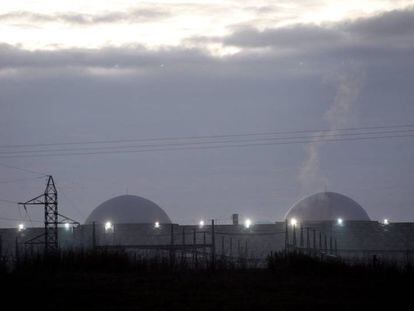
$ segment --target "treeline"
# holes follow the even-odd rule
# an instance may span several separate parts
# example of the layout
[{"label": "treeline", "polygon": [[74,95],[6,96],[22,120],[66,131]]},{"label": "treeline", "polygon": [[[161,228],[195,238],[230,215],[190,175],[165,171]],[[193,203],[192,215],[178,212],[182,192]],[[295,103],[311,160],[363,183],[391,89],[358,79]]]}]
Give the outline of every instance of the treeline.
[{"label": "treeline", "polygon": [[63,251],[53,255],[33,254],[29,256],[24,256],[12,262],[8,261],[4,258],[0,258],[0,274],[35,274],[44,273],[48,274],[65,273],[126,273],[149,274],[181,273],[187,271],[193,272],[198,271],[218,271],[267,270],[276,275],[332,275],[345,274],[368,275],[372,273],[393,274],[413,274],[414,268],[410,263],[402,266],[391,262],[381,262],[375,258],[370,262],[350,264],[335,257],[328,257],[324,258],[297,253],[274,252],[269,255],[264,263],[252,262],[246,259],[230,260],[224,257],[219,257],[213,262],[205,258],[195,262],[194,258],[182,256],[148,256],[128,253],[123,251],[116,251],[100,250],[98,251]]}]

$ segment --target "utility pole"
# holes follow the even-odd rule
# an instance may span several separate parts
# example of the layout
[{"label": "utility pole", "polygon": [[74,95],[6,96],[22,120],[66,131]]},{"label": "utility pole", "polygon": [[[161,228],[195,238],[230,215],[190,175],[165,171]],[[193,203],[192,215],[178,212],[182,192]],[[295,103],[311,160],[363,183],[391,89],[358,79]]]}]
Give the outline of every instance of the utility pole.
[{"label": "utility pole", "polygon": [[94,220],[92,223],[92,247],[93,251],[96,251],[96,225]]},{"label": "utility pole", "polygon": [[315,254],[316,248],[316,229],[313,229],[313,251]]},{"label": "utility pole", "polygon": [[288,250],[289,238],[288,225],[288,221],[286,218],[285,223],[285,255],[287,254]]},{"label": "utility pole", "polygon": [[186,252],[184,245],[185,245],[185,228],[183,225],[182,230],[182,246],[181,257],[181,261],[184,262],[184,260]]},{"label": "utility pole", "polygon": [[211,224],[211,266],[214,271],[215,268],[216,253],[215,246],[215,223],[214,219],[212,219]]},{"label": "utility pole", "polygon": [[292,242],[294,249],[295,252],[296,250],[296,226],[294,223],[293,227],[292,232],[293,230],[293,235]]},{"label": "utility pole", "polygon": [[170,254],[169,252],[170,259],[170,263],[171,267],[174,267],[175,263],[175,258],[174,241],[174,225],[175,224],[171,223],[170,228]]},{"label": "utility pole", "polygon": [[197,240],[197,235],[195,227],[193,230],[193,243],[194,247],[193,252],[193,264],[194,262],[196,269],[198,266],[198,249],[196,248]]},{"label": "utility pole", "polygon": [[304,246],[304,232],[303,228],[304,229],[302,225],[301,224],[300,231],[300,244],[301,252]]}]

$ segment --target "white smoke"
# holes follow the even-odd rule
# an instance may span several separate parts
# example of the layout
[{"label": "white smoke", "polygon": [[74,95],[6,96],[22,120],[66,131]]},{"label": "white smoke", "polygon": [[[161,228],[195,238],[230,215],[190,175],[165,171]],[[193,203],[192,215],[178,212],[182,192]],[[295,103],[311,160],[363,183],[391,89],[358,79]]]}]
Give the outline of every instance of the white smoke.
[{"label": "white smoke", "polygon": [[302,187],[302,192],[307,194],[328,188],[328,179],[323,173],[320,166],[320,148],[325,144],[322,140],[332,138],[332,135],[339,134],[338,129],[349,127],[355,125],[355,120],[354,107],[357,101],[361,87],[362,75],[358,67],[353,64],[348,67],[346,71],[338,75],[334,78],[337,85],[337,92],[332,104],[324,115],[324,119],[328,124],[328,131],[320,132],[316,134],[314,140],[306,146],[306,157],[300,169],[299,177]]}]

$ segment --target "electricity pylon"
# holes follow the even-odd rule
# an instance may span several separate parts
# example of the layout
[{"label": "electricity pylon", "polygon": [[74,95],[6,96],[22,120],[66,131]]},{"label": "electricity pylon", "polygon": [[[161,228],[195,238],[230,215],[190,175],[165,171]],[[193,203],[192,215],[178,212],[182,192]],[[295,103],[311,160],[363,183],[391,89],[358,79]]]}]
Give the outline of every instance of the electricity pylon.
[{"label": "electricity pylon", "polygon": [[[44,250],[46,254],[55,253],[57,252],[59,247],[58,232],[58,225],[68,223],[74,225],[78,225],[80,223],[58,213],[58,193],[52,176],[50,174],[47,178],[47,184],[44,193],[30,200],[23,203],[18,203],[19,205],[23,205],[26,211],[27,210],[26,205],[44,205],[44,233],[33,238],[25,242],[25,244],[44,244]],[[45,240],[41,241],[42,236]]]}]

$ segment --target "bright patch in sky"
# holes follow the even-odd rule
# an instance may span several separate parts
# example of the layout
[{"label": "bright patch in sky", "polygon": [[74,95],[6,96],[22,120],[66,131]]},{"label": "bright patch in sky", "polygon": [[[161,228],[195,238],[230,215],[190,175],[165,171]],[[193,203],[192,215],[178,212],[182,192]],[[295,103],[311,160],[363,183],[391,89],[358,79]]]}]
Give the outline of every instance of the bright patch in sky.
[{"label": "bright patch in sky", "polygon": [[[106,46],[141,45],[150,48],[188,44],[188,39],[192,37],[223,36],[230,33],[237,27],[254,27],[260,29],[279,27],[300,23],[326,23],[366,16],[412,5],[414,1],[389,1],[383,0],[361,1],[352,0],[344,1],[216,1],[154,1],[140,2],[128,0],[114,2],[95,0],[82,1],[66,0],[45,0],[39,1],[31,0],[6,0],[1,3],[0,14],[0,31],[2,43],[21,46],[26,49],[54,49],[75,47],[82,48],[98,48]],[[236,53],[236,50],[224,50],[206,43],[205,47],[219,55]]]}]

